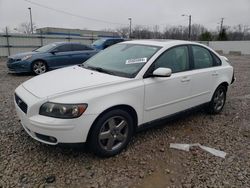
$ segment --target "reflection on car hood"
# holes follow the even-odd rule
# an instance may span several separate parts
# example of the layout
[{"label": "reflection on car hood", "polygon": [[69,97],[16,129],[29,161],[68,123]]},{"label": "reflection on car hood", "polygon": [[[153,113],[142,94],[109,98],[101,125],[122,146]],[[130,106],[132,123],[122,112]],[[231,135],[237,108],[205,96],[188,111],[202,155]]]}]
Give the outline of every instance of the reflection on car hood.
[{"label": "reflection on car hood", "polygon": [[39,53],[41,52],[37,52],[33,51],[34,52],[28,52],[20,53],[13,55],[9,56],[9,58],[16,59],[20,59],[28,55],[40,54]]},{"label": "reflection on car hood", "polygon": [[31,93],[39,98],[43,98],[57,95],[81,89],[90,89],[96,87],[108,85],[112,83],[117,83],[129,80],[128,78],[119,77],[90,70],[77,66],[68,67],[60,69],[53,71],[37,76],[23,83],[23,87]]}]

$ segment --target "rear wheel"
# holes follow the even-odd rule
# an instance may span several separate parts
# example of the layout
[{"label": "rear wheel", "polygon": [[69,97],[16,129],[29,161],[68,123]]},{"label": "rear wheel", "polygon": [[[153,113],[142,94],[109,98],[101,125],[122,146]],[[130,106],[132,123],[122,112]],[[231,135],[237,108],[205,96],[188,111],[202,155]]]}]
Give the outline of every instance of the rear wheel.
[{"label": "rear wheel", "polygon": [[39,61],[35,61],[32,65],[32,69],[33,73],[36,73],[34,74],[39,75],[45,73],[47,70],[47,66],[45,62],[40,60]]},{"label": "rear wheel", "polygon": [[209,104],[208,108],[209,112],[213,114],[217,114],[221,112],[224,106],[226,99],[226,87],[221,85],[221,86],[218,87],[215,91],[213,95],[212,99]]},{"label": "rear wheel", "polygon": [[92,130],[90,137],[90,141],[89,146],[92,151],[97,155],[103,157],[109,157],[117,154],[121,152],[128,144],[132,136],[133,132],[133,120],[129,114],[125,111],[116,109],[118,110],[113,110],[106,113],[99,118],[98,119]]}]

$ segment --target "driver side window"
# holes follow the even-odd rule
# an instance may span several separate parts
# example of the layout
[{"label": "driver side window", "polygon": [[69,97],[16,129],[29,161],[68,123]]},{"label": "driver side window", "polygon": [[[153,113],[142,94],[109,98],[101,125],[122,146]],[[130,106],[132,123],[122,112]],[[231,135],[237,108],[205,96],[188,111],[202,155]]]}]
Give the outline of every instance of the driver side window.
[{"label": "driver side window", "polygon": [[56,48],[57,51],[59,52],[63,52],[72,51],[71,46],[70,44],[65,44],[63,45],[62,45]]},{"label": "driver side window", "polygon": [[174,73],[184,71],[189,69],[189,62],[188,47],[186,46],[178,46],[166,51],[155,61],[154,66],[154,70],[161,67],[164,68],[169,68],[173,71],[171,72]]}]

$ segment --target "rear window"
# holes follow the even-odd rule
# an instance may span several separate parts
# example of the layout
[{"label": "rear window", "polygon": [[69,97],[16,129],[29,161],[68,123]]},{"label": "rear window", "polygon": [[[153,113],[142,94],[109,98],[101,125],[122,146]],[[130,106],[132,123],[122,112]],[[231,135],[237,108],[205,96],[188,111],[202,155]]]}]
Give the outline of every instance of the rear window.
[{"label": "rear window", "polygon": [[222,64],[221,61],[218,56],[211,52],[212,55],[214,60],[214,66],[220,66]]},{"label": "rear window", "polygon": [[193,45],[192,48],[194,60],[194,67],[195,69],[199,69],[211,67],[213,66],[213,59],[211,54],[210,51],[203,47],[197,45]]}]

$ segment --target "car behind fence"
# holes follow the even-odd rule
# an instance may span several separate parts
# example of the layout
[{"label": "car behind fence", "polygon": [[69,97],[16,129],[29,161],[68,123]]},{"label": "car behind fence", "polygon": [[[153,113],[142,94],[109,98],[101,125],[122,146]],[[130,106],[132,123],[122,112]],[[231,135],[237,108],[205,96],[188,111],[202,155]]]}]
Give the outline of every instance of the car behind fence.
[{"label": "car behind fence", "polygon": [[91,43],[99,38],[98,36],[92,35],[82,37],[74,36],[68,35],[70,36],[55,35],[51,35],[35,34],[31,35],[25,34],[17,34],[11,33],[5,32],[7,33],[0,33],[0,57],[6,57],[17,53],[31,51],[42,46],[50,43],[63,41],[72,42],[79,42],[85,44],[91,44]]}]

